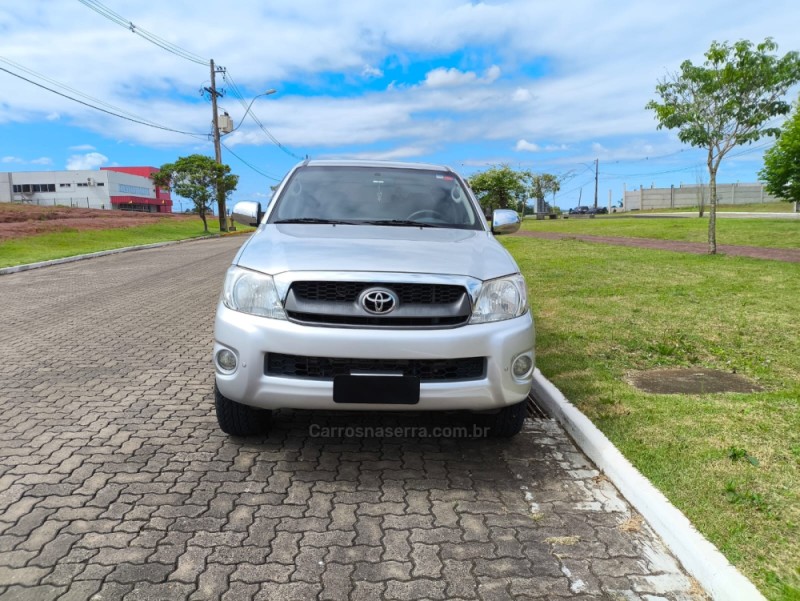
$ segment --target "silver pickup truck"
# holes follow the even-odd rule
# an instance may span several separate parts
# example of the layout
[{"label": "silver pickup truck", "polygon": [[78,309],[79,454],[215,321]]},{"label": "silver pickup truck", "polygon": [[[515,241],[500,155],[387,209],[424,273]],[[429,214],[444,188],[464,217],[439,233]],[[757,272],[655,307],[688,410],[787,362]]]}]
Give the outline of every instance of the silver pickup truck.
[{"label": "silver pickup truck", "polygon": [[234,220],[259,227],[240,249],[226,275],[216,315],[213,355],[216,373],[215,398],[218,423],[225,433],[241,437],[267,430],[272,409],[394,411],[475,411],[490,435],[511,437],[521,429],[534,368],[534,329],[525,282],[510,254],[494,238],[494,234],[513,233],[520,227],[519,216],[511,210],[496,210],[490,228],[469,186],[451,169],[435,165],[362,161],[306,161],[296,166],[282,181],[264,213],[257,202],[238,202],[233,209]]}]

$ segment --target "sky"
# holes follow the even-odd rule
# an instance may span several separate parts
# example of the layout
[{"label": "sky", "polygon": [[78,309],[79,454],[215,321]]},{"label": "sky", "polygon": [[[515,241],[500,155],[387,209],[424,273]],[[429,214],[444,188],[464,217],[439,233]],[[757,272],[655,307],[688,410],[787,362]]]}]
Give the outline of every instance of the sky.
[{"label": "sky", "polygon": [[[232,200],[263,200],[292,166],[304,158],[369,158],[446,164],[465,176],[502,164],[564,178],[554,204],[565,208],[593,202],[597,159],[599,204],[619,201],[625,189],[707,182],[703,152],[680,143],[674,131],[660,130],[646,103],[655,97],[655,84],[687,59],[699,64],[712,41],[775,39],[780,54],[800,48],[800,5],[794,0],[759,2],[703,0],[661,2],[608,0],[473,2],[458,0],[332,2],[320,0],[210,2],[205,0],[104,0],[29,0],[0,3],[0,112],[0,171],[35,171],[163,164],[194,152],[213,156],[211,100],[201,90],[210,84],[209,58],[226,71],[217,75],[221,110],[229,113],[237,130],[223,137],[222,158],[241,179]],[[755,182],[770,139],[734,150],[721,164],[719,182]],[[11,75],[7,71],[132,120],[123,119],[78,103]],[[132,29],[166,42],[172,53],[134,33]],[[123,18],[127,28],[98,13],[87,4]],[[254,98],[270,88],[275,94]],[[244,109],[254,99],[250,116]]]}]

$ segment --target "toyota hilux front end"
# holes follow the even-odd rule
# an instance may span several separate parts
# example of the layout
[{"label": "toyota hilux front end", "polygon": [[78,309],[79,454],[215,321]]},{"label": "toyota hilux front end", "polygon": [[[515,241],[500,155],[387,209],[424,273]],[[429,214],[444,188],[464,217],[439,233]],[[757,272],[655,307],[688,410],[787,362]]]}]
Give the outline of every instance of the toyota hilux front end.
[{"label": "toyota hilux front end", "polygon": [[[258,203],[237,203],[233,217],[241,222],[260,225],[239,251],[226,275],[215,322],[216,411],[220,427],[229,434],[246,435],[264,428],[271,410],[286,408],[311,410],[422,411],[465,410],[490,414],[491,434],[513,436],[521,427],[534,366],[534,324],[528,307],[526,285],[512,257],[494,238],[471,191],[457,174],[443,166],[355,161],[307,161],[294,168],[281,183],[264,215]],[[494,234],[516,231],[520,218],[511,211],[497,211],[493,221]]]}]

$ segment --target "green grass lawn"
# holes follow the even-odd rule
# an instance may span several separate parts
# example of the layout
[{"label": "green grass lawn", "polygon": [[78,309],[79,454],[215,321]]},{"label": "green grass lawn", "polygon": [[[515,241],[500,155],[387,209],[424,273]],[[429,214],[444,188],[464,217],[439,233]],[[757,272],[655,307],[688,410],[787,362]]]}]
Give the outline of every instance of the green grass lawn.
[{"label": "green grass lawn", "polygon": [[[800,599],[800,332],[796,303],[800,295],[800,271],[796,264],[723,256],[702,256],[610,246],[577,241],[503,237],[503,244],[513,253],[527,279],[531,303],[537,323],[537,365],[621,450],[721,551],[771,599]],[[657,395],[643,393],[625,382],[631,372],[664,366],[703,366],[741,373],[765,389],[751,394]],[[606,221],[580,222],[590,228]],[[621,224],[610,222],[608,233]]]},{"label": "green grass lawn", "polygon": [[[166,218],[154,224],[122,228],[77,231],[73,230],[65,230],[54,233],[36,235],[0,242],[0,267],[6,267],[125,247],[175,240],[195,238],[205,236],[201,219],[176,219]],[[219,223],[214,219],[209,219],[209,229],[212,234],[219,233]],[[249,229],[242,226],[236,226],[238,230]]]},{"label": "green grass lawn", "polygon": [[[699,242],[707,242],[708,222],[707,218],[652,218],[618,217],[612,215],[593,218],[577,218],[550,220],[525,219],[522,230],[609,236],[647,238]],[[717,222],[717,244],[742,245],[787,248],[800,248],[800,220],[776,219],[748,219],[744,218],[730,219],[719,218]]]}]

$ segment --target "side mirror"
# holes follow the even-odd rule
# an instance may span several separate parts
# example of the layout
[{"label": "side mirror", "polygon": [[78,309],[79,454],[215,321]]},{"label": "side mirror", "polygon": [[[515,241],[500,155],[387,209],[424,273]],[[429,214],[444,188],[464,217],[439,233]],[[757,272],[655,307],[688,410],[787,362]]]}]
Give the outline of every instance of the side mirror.
[{"label": "side mirror", "polygon": [[495,235],[508,234],[512,234],[516,232],[520,229],[521,223],[520,217],[516,211],[505,209],[498,209],[493,212],[492,225],[492,231]]},{"label": "side mirror", "polygon": [[261,203],[254,201],[242,201],[235,204],[232,211],[232,217],[234,221],[240,224],[252,226],[258,226],[264,214],[261,208]]}]

